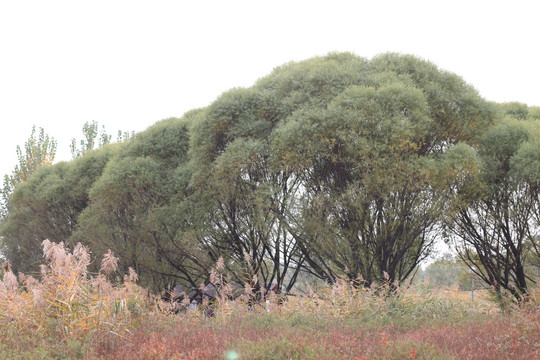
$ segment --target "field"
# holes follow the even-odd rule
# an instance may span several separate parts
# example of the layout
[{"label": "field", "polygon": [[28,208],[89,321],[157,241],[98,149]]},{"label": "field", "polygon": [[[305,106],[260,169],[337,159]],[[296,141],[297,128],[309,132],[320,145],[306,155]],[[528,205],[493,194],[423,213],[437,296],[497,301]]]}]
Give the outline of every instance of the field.
[{"label": "field", "polygon": [[109,280],[115,270],[115,260],[111,253],[104,257],[100,273],[91,276],[86,269],[90,259],[84,248],[76,248],[71,254],[60,244],[45,244],[48,265],[43,267],[40,281],[23,275],[16,278],[6,264],[0,288],[0,359],[286,359],[540,359],[540,316],[536,298],[520,309],[511,307],[504,313],[492,302],[488,291],[476,292],[475,310],[471,309],[470,294],[450,289],[429,290],[421,285],[392,289],[388,284],[366,289],[354,288],[344,281],[315,293],[289,297],[281,305],[275,296],[270,297],[269,304],[253,305],[250,311],[244,298],[232,301],[220,297],[214,305],[214,317],[206,317],[203,310],[180,310],[176,314],[170,311],[170,305],[153,298],[136,285],[137,275],[131,270],[122,283],[113,285]]}]

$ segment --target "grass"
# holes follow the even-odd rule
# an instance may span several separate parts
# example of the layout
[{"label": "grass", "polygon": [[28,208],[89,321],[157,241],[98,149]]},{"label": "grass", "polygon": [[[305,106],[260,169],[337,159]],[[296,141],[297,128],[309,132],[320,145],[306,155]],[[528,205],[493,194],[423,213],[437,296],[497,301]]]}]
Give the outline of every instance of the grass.
[{"label": "grass", "polygon": [[[47,265],[43,266],[40,280],[22,275],[17,279],[6,264],[0,287],[0,359],[174,359],[179,360],[198,359],[334,359],[528,359],[540,358],[540,318],[538,301],[534,300],[526,307],[503,314],[489,299],[489,293],[478,291],[475,295],[475,310],[471,309],[470,294],[451,289],[429,290],[421,285],[389,291],[387,284],[368,289],[358,289],[343,281],[309,296],[290,297],[282,306],[272,297],[269,313],[265,306],[256,306],[249,312],[246,300],[229,301],[224,298],[218,299],[213,318],[205,318],[203,311],[182,311],[176,315],[164,310],[168,305],[150,299],[144,291],[136,285],[136,274],[132,271],[117,285],[108,281],[116,271],[116,260],[110,252],[103,257],[101,272],[92,275],[86,270],[90,261],[87,249],[79,245],[71,252],[62,245],[44,242],[44,251]],[[217,275],[218,281],[224,277]]]},{"label": "grass", "polygon": [[178,316],[168,322],[167,329],[163,329],[163,321],[158,317],[146,320],[144,328],[140,327],[129,336],[86,358],[93,359],[224,359],[228,357],[242,359],[440,359],[535,359],[540,353],[539,316],[530,314],[498,315],[492,318],[442,323],[436,326],[424,323],[408,329],[397,328],[391,324],[374,329],[365,329],[359,324],[350,324],[332,318],[310,330],[305,324],[283,319],[279,314],[260,314],[238,316],[228,322],[199,318],[186,322],[184,318]]}]

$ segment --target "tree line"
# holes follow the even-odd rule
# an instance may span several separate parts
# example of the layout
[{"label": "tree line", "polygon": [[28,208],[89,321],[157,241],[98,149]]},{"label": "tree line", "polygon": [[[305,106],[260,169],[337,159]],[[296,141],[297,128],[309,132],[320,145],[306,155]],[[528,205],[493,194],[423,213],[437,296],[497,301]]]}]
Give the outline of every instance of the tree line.
[{"label": "tree line", "polygon": [[175,283],[194,288],[210,279],[212,266],[221,259],[232,282],[251,282],[255,289],[276,283],[284,291],[290,291],[299,278],[307,274],[331,283],[343,277],[362,287],[379,282],[400,283],[411,277],[422,261],[434,251],[434,243],[443,239],[454,246],[459,257],[499,294],[509,291],[518,302],[525,299],[536,274],[528,264],[538,262],[540,247],[538,236],[540,163],[539,108],[517,103],[499,104],[487,102],[460,77],[414,56],[387,53],[368,60],[345,52],[282,65],[250,87],[229,90],[207,107],[190,111],[181,118],[166,119],[137,134],[113,144],[103,134],[97,150],[89,140],[71,144],[74,160],[41,167],[8,193],[9,208],[0,227],[3,254],[19,272],[38,272],[42,240],[63,241],[71,247],[79,241],[99,253],[111,248],[120,258],[121,271],[133,267],[145,285],[157,290]]}]

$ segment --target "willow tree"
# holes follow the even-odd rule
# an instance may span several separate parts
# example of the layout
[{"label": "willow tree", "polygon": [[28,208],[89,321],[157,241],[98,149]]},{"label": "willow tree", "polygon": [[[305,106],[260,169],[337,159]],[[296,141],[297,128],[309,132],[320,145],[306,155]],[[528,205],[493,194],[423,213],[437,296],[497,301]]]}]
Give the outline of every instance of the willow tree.
[{"label": "willow tree", "polygon": [[41,167],[25,181],[17,185],[10,199],[11,203],[11,210],[1,230],[3,238],[4,252],[16,271],[38,271],[42,260],[41,242],[46,239],[55,242],[64,242],[71,246],[70,239],[78,224],[81,212],[89,205],[89,191],[93,184],[100,176],[107,163],[114,154],[116,146],[109,146],[99,150],[86,153],[86,155],[71,162],[63,162],[49,166]]},{"label": "willow tree", "polygon": [[[290,222],[295,224],[293,233],[305,256],[311,272],[320,277],[332,281],[341,276],[347,276],[368,285],[375,281],[401,282],[410,275],[430,250],[436,235],[435,227],[451,195],[446,189],[454,182],[455,164],[444,160],[446,152],[459,142],[474,142],[478,132],[491,122],[492,109],[477,93],[458,76],[439,70],[431,63],[409,56],[387,54],[371,60],[366,67],[354,77],[354,83],[339,87],[329,86],[327,105],[318,107],[308,106],[295,111],[283,122],[275,133],[274,146],[284,166],[294,168],[304,187],[301,212],[289,213]],[[352,59],[339,65],[351,69]],[[292,91],[288,96],[294,98]]]},{"label": "willow tree", "polygon": [[298,213],[304,188],[303,181],[293,167],[281,162],[280,155],[273,146],[276,129],[296,112],[305,109],[324,109],[335,96],[363,76],[366,69],[366,60],[350,54],[331,54],[298,63],[291,63],[280,67],[248,89],[234,89],[224,94],[206,110],[204,117],[195,129],[191,150],[194,173],[192,183],[205,209],[204,239],[213,257],[223,256],[226,264],[237,276],[236,280],[243,281],[257,275],[257,286],[269,287],[274,282],[284,290],[289,290],[294,284],[300,271],[309,266],[306,262],[306,254],[294,234],[298,231],[291,215]]},{"label": "willow tree", "polygon": [[538,245],[536,241],[540,235],[538,225],[540,150],[538,146],[538,123],[512,119],[505,119],[485,133],[475,156],[477,164],[474,171],[469,174],[470,181],[459,187],[457,194],[461,200],[450,218],[449,229],[458,247],[458,253],[461,258],[484,282],[492,287],[502,300],[505,291],[511,292],[514,301],[521,302],[527,299],[529,282],[534,282],[534,274],[527,273],[526,261],[530,251],[535,251],[538,257]]},{"label": "willow tree", "polygon": [[201,270],[210,265],[206,263],[197,263],[196,249],[192,247],[186,248],[189,243],[182,220],[186,218],[185,214],[173,214],[171,210],[180,207],[182,199],[179,194],[186,190],[178,187],[178,180],[183,174],[179,173],[187,159],[189,140],[189,133],[186,120],[173,118],[160,121],[145,131],[138,134],[123,146],[115,158],[108,163],[101,176],[92,186],[89,192],[90,203],[81,215],[78,231],[73,235],[74,239],[90,245],[97,251],[111,249],[120,257],[119,266],[125,269],[132,267],[139,273],[142,283],[156,290],[164,288],[171,281],[186,282],[195,286],[199,285]]},{"label": "willow tree", "polygon": [[209,255],[216,261],[221,257],[225,259],[225,266],[236,282],[253,282],[254,287],[270,287],[273,282],[287,290],[291,289],[299,270],[298,263],[302,261],[286,227],[276,212],[285,211],[298,188],[296,180],[289,171],[273,167],[273,155],[270,150],[269,139],[274,126],[281,118],[279,99],[253,89],[235,89],[224,94],[206,110],[204,116],[195,128],[191,151],[194,174],[191,181],[197,198],[193,205],[203,214],[203,224],[199,232],[202,243]]}]

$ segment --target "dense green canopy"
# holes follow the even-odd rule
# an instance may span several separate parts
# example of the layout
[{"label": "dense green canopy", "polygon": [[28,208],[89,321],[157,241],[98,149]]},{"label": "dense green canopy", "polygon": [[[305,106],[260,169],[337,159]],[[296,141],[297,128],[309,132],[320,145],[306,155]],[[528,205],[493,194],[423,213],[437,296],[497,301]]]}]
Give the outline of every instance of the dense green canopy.
[{"label": "dense green canopy", "polygon": [[[538,109],[515,103],[498,105],[484,101],[473,87],[454,74],[438,69],[433,63],[408,55],[384,54],[368,60],[348,53],[335,53],[281,66],[249,88],[230,89],[206,108],[191,111],[181,119],[165,119],[124,142],[89,151],[73,161],[46,167],[17,188],[11,201],[13,209],[2,228],[4,252],[18,270],[34,270],[42,239],[72,243],[80,241],[99,251],[110,248],[120,256],[121,266],[136,268],[144,283],[158,289],[175,282],[194,287],[210,279],[212,266],[221,258],[233,282],[251,282],[255,289],[277,283],[282,290],[290,290],[298,279],[308,274],[330,282],[345,276],[362,286],[381,281],[401,282],[408,278],[433,249],[434,242],[444,234],[454,234],[465,242],[462,251],[482,255],[460,228],[462,215],[475,210],[474,221],[483,222],[490,215],[477,207],[511,180],[515,198],[526,192],[532,208],[526,219],[533,227],[522,240],[530,250],[537,244],[539,157],[538,137],[526,135],[537,130]],[[518,138],[500,138],[509,131]]]}]

